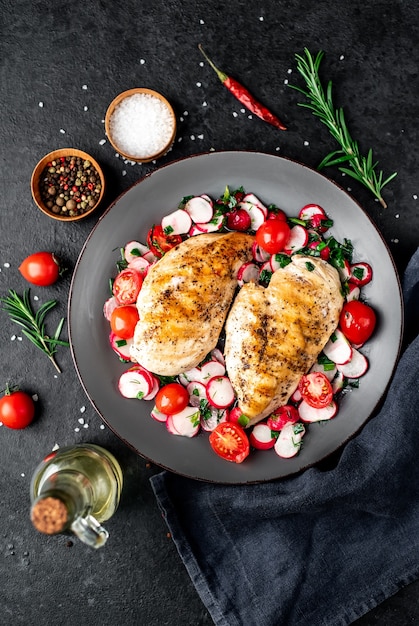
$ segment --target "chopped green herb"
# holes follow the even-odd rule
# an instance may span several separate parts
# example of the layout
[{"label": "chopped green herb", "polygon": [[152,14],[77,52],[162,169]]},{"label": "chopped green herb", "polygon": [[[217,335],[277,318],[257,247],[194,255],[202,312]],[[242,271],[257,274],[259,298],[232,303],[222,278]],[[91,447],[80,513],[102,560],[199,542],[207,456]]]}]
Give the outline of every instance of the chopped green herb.
[{"label": "chopped green herb", "polygon": [[173,227],[170,225],[169,225],[164,228],[164,234],[167,236],[171,235],[174,231]]},{"label": "chopped green herb", "polygon": [[241,414],[237,420],[239,425],[243,427],[246,427],[248,424],[250,420],[249,419],[245,414]]},{"label": "chopped green herb", "polygon": [[117,347],[127,346],[125,345],[127,345],[127,341],[124,339],[119,339],[121,340],[117,340],[116,343]]},{"label": "chopped green herb", "polygon": [[314,271],[315,267],[314,264],[308,261],[306,262],[305,263],[306,269],[311,272]]}]

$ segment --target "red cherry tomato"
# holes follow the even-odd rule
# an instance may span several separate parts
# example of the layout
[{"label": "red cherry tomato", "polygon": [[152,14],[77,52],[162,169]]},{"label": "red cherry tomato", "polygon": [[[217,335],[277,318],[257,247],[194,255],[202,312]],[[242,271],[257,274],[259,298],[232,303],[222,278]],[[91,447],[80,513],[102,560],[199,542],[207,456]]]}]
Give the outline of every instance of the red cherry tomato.
[{"label": "red cherry tomato", "polygon": [[155,398],[155,404],[157,409],[162,413],[166,415],[173,415],[183,410],[189,404],[189,394],[185,387],[178,383],[168,383],[159,390]]},{"label": "red cherry tomato", "polygon": [[251,220],[250,216],[246,210],[242,209],[236,209],[227,215],[227,226],[230,230],[241,231],[246,231],[250,229],[251,225]]},{"label": "red cherry tomato", "polygon": [[19,267],[19,270],[22,276],[30,283],[40,286],[50,286],[58,280],[60,273],[60,268],[58,260],[52,252],[41,251],[33,254],[25,258]]},{"label": "red cherry tomato", "polygon": [[249,455],[250,450],[250,446],[248,437],[244,430],[237,424],[230,422],[222,422],[212,431],[209,437],[210,444],[215,453],[224,459],[231,462],[240,463]]},{"label": "red cherry tomato", "polygon": [[333,390],[330,382],[324,374],[320,372],[312,372],[303,376],[300,381],[298,388],[304,401],[310,406],[314,408],[323,408],[329,405],[333,398]]},{"label": "red cherry tomato", "polygon": [[256,242],[261,248],[270,254],[276,254],[283,251],[290,234],[290,228],[286,222],[278,219],[271,219],[266,221],[260,226],[256,232]]},{"label": "red cherry tomato", "polygon": [[143,279],[141,275],[136,271],[127,267],[119,273],[114,280],[113,287],[113,294],[120,305],[124,305],[135,304],[137,297],[142,285]]},{"label": "red cherry tomato", "polygon": [[33,399],[27,393],[18,390],[14,391],[7,390],[5,395],[0,400],[0,421],[6,426],[13,429],[22,429],[27,427],[33,420],[35,412],[35,407]]},{"label": "red cherry tomato", "polygon": [[129,339],[133,337],[136,325],[139,319],[137,308],[133,305],[123,305],[125,306],[120,306],[114,309],[111,315],[110,323],[112,331],[119,337],[123,339]]},{"label": "red cherry tomato", "polygon": [[299,414],[297,410],[294,406],[290,405],[284,405],[275,410],[268,418],[267,423],[271,430],[280,431],[288,423],[296,423],[299,419]]},{"label": "red cherry tomato", "polygon": [[344,304],[340,316],[339,325],[343,333],[350,342],[356,345],[361,345],[369,339],[375,329],[376,323],[376,316],[374,310],[369,306],[364,303],[357,300],[353,300]]},{"label": "red cherry tomato", "polygon": [[160,258],[168,251],[175,246],[182,242],[182,237],[179,235],[166,235],[161,225],[154,225],[148,232],[147,237],[147,244],[149,248],[156,257]]}]

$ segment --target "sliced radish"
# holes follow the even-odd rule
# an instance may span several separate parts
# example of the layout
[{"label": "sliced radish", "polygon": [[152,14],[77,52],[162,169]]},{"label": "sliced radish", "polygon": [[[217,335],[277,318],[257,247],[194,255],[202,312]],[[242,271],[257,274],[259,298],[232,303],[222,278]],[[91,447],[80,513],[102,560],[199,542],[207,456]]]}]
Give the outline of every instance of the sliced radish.
[{"label": "sliced radish", "polygon": [[254,241],[252,247],[252,255],[254,260],[259,263],[263,263],[267,261],[269,261],[271,255],[262,248]]},{"label": "sliced radish", "polygon": [[195,236],[203,234],[203,230],[199,228],[198,228],[196,224],[193,224],[190,229],[188,233],[189,236]]},{"label": "sliced radish", "polygon": [[221,213],[219,214],[215,214],[213,218],[208,222],[204,223],[200,222],[195,225],[198,230],[202,233],[206,233],[215,232],[219,231],[223,227],[225,219],[224,215]]},{"label": "sliced radish", "polygon": [[188,406],[178,413],[170,415],[167,418],[166,424],[167,428],[171,434],[188,437],[194,437],[200,431],[200,411],[195,407]]},{"label": "sliced radish", "polygon": [[268,215],[268,209],[261,201],[258,197],[251,193],[247,193],[243,198],[242,201],[244,202],[248,202],[258,207],[263,211],[265,218],[266,219]]},{"label": "sliced radish", "polygon": [[130,350],[133,343],[133,339],[124,339],[118,336],[112,331],[109,336],[109,340],[112,348],[121,360],[125,362],[131,362],[131,355]]},{"label": "sliced radish", "polygon": [[103,307],[103,313],[105,318],[109,321],[110,321],[113,311],[119,306],[120,306],[118,302],[114,296],[111,297],[107,299]]},{"label": "sliced radish", "polygon": [[148,260],[144,257],[136,257],[128,263],[128,267],[135,270],[144,276],[146,275],[151,265]]},{"label": "sliced radish", "polygon": [[334,332],[324,348],[322,349],[325,356],[336,364],[339,365],[349,362],[352,356],[352,347],[348,340],[340,329],[338,327]]},{"label": "sliced radish", "polygon": [[227,421],[229,413],[227,409],[217,409],[213,407],[204,411],[201,415],[201,425],[204,431],[210,432],[214,430],[218,424],[222,423]]},{"label": "sliced radish", "polygon": [[211,351],[210,355],[211,353],[212,358],[218,361],[224,365],[225,365],[225,359],[223,354],[219,348],[215,348]]},{"label": "sliced radish", "polygon": [[248,214],[251,220],[251,230],[256,231],[266,219],[266,215],[262,208],[250,202],[246,202],[242,201],[236,206],[239,208],[245,210]]},{"label": "sliced radish", "polygon": [[206,392],[206,388],[204,384],[196,381],[191,381],[186,387],[189,394],[189,404],[195,407],[199,407],[201,403],[201,400],[207,400]]},{"label": "sliced radish", "polygon": [[124,257],[128,264],[135,259],[143,256],[150,252],[151,252],[147,246],[137,241],[131,241],[125,245],[124,252]]},{"label": "sliced radish", "polygon": [[187,234],[192,225],[192,221],[191,217],[187,211],[182,209],[178,209],[173,212],[163,217],[161,224],[164,232],[169,235],[174,235]]},{"label": "sliced radish", "polygon": [[344,364],[338,365],[338,369],[345,377],[353,379],[359,378],[365,374],[369,366],[367,358],[360,352],[356,348],[352,348],[352,357],[350,361]]},{"label": "sliced radish", "polygon": [[284,251],[288,254],[292,254],[294,252],[303,248],[307,245],[309,237],[307,229],[302,226],[298,224],[291,228],[290,234],[288,240],[285,245]]},{"label": "sliced radish", "polygon": [[327,216],[323,208],[317,204],[307,204],[299,211],[298,218],[305,221],[310,221],[313,216],[319,216],[323,219],[327,219]]},{"label": "sliced radish", "polygon": [[179,381],[180,381],[182,385],[187,386],[189,382],[194,381],[202,382],[201,377],[201,369],[198,367],[194,367],[187,371],[180,374],[179,377]]},{"label": "sliced radish", "polygon": [[205,194],[201,194],[200,197],[203,198],[208,201],[208,202],[212,207],[213,205],[213,201],[211,197],[209,195]]},{"label": "sliced radish", "polygon": [[152,374],[150,373],[153,379],[153,386],[149,394],[146,395],[143,399],[148,401],[149,400],[153,400],[157,394],[160,388],[160,382],[158,378]]},{"label": "sliced radish", "polygon": [[118,388],[121,394],[122,395],[127,398],[133,398],[142,399],[152,391],[154,381],[153,380],[148,372],[142,368],[131,368],[120,376],[118,384]]},{"label": "sliced radish", "polygon": [[348,293],[346,296],[346,301],[349,302],[355,300],[359,300],[360,294],[360,288],[354,283],[349,281],[348,286]]},{"label": "sliced radish", "polygon": [[271,277],[273,273],[271,265],[270,260],[268,260],[260,267],[259,276],[259,281],[265,283],[269,282]]},{"label": "sliced radish", "polygon": [[226,376],[216,376],[208,380],[206,392],[209,403],[216,408],[221,409],[227,408],[232,405],[235,399],[235,394],[229,378]]},{"label": "sliced radish", "polygon": [[301,446],[301,442],[305,432],[304,426],[300,423],[293,424],[287,424],[281,431],[275,443],[274,448],[277,455],[283,458],[290,458],[298,454]]},{"label": "sliced radish", "polygon": [[337,270],[338,271],[341,282],[345,282],[349,280],[351,275],[351,266],[348,260],[344,259],[338,266],[335,262],[333,265]]},{"label": "sliced radish", "polygon": [[298,406],[298,410],[300,418],[303,422],[312,422],[325,421],[333,418],[336,414],[338,409],[337,404],[334,400],[326,407],[318,409],[312,407],[303,400]]},{"label": "sliced radish", "polygon": [[255,425],[251,433],[250,434],[249,439],[251,446],[257,449],[264,450],[272,448],[275,444],[276,440],[267,424],[260,423]]},{"label": "sliced radish", "polygon": [[302,396],[300,391],[298,387],[297,388],[293,393],[290,398],[291,401],[295,403],[297,403],[301,401],[302,400]]},{"label": "sliced radish", "polygon": [[332,382],[332,389],[334,394],[341,392],[345,385],[345,378],[342,372],[338,370],[336,375]]},{"label": "sliced radish", "polygon": [[336,374],[337,370],[337,368],[335,364],[333,364],[333,366],[329,364],[324,364],[317,362],[311,367],[310,372],[320,372],[324,374],[330,382],[333,380]]},{"label": "sliced radish", "polygon": [[[272,255],[269,261],[272,273],[282,268],[287,264],[288,260],[290,260],[288,256],[283,254],[278,253],[280,254],[276,254]],[[287,262],[285,264],[284,262],[284,258]]]},{"label": "sliced radish", "polygon": [[212,378],[218,376],[224,376],[226,371],[225,367],[220,361],[216,360],[212,360],[205,363],[201,366],[200,373],[200,379],[205,385]]},{"label": "sliced radish", "polygon": [[196,196],[187,201],[184,207],[184,209],[189,215],[192,220],[196,223],[200,223],[204,224],[210,222],[213,217],[213,207],[211,199],[208,199],[208,197],[202,196]]},{"label": "sliced radish", "polygon": [[363,286],[370,282],[373,274],[371,266],[365,262],[359,262],[351,265],[351,274],[349,280],[358,286]]},{"label": "sliced radish", "polygon": [[243,264],[239,269],[237,274],[237,278],[239,286],[243,286],[246,283],[253,282],[257,283],[259,278],[259,266],[254,263],[250,261]]},{"label": "sliced radish", "polygon": [[157,421],[163,423],[167,421],[167,415],[159,411],[156,406],[154,406],[150,413],[151,417]]},{"label": "sliced radish", "polygon": [[157,260],[157,258],[150,249],[148,251],[144,253],[143,257],[151,264],[155,263]]}]

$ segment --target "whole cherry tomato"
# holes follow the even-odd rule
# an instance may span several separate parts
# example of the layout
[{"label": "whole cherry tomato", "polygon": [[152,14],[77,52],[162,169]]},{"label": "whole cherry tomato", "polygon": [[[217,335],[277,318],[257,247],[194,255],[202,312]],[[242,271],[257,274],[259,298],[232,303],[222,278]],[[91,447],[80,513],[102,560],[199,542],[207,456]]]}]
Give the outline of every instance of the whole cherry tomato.
[{"label": "whole cherry tomato", "polygon": [[143,281],[142,275],[138,272],[130,268],[126,268],[119,273],[114,280],[113,285],[113,294],[120,305],[125,305],[133,304],[135,303]]},{"label": "whole cherry tomato", "polygon": [[270,254],[276,254],[283,251],[290,234],[290,228],[285,220],[274,219],[270,219],[261,224],[261,225],[256,232],[256,236],[255,236],[257,244],[264,250]]},{"label": "whole cherry tomato", "polygon": [[361,345],[369,339],[375,329],[376,323],[376,315],[373,309],[368,305],[358,300],[353,300],[344,304],[340,316],[339,325],[343,333],[352,344]]},{"label": "whole cherry tomato", "polygon": [[31,396],[24,392],[19,390],[11,390],[7,387],[5,395],[0,400],[0,421],[7,427],[14,429],[24,429],[32,422],[35,414],[35,407],[34,402]]},{"label": "whole cherry tomato", "polygon": [[160,388],[155,398],[155,404],[157,409],[162,413],[166,415],[173,415],[183,410],[189,404],[189,394],[185,387],[179,383],[169,383]]},{"label": "whole cherry tomato", "polygon": [[248,436],[238,424],[230,422],[222,422],[212,431],[209,437],[210,444],[215,453],[224,459],[231,462],[240,463],[249,455],[250,447]]},{"label": "whole cherry tomato", "polygon": [[324,408],[330,404],[333,398],[333,390],[330,382],[324,374],[320,372],[310,372],[301,378],[298,388],[303,399],[310,406],[314,408]]},{"label": "whole cherry tomato", "polygon": [[19,270],[22,276],[30,283],[40,286],[50,286],[58,280],[60,273],[60,268],[59,261],[52,252],[41,251],[30,255],[24,259],[19,267]]},{"label": "whole cherry tomato", "polygon": [[112,312],[110,322],[112,331],[119,337],[123,339],[129,339],[133,337],[136,325],[139,319],[137,308],[133,305],[124,305],[115,308]]}]

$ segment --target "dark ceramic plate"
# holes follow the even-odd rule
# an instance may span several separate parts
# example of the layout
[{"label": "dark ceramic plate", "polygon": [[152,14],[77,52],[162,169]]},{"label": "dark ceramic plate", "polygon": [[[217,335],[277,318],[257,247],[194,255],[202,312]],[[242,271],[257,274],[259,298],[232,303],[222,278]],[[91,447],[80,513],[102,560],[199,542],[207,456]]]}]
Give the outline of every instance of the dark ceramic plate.
[{"label": "dark ceramic plate", "polygon": [[[391,256],[381,236],[367,215],[344,190],[322,175],[296,162],[267,154],[243,152],[221,152],[194,156],[167,165],[142,179],[120,197],[108,209],[90,234],[79,257],[72,281],[69,302],[69,325],[71,345],[75,366],[83,386],[93,406],[116,435],[141,455],[160,466],[189,477],[223,483],[249,483],[281,478],[313,465],[341,447],[360,429],[374,410],[386,390],[398,356],[402,333],[402,303],[400,285]],[[355,249],[354,259],[370,262],[374,271],[373,281],[364,289],[364,294],[378,314],[378,329],[363,350],[370,362],[370,368],[361,381],[360,387],[343,396],[338,416],[329,422],[309,425],[303,447],[298,456],[288,460],[280,459],[273,450],[253,453],[244,463],[236,465],[220,459],[210,448],[206,432],[192,439],[174,436],[168,433],[163,425],[154,421],[149,414],[153,402],[123,399],[116,388],[119,375],[128,367],[118,360],[108,343],[109,325],[102,313],[103,304],[109,295],[108,279],[115,275],[119,249],[132,239],[144,241],[149,227],[175,208],[184,195],[206,193],[215,197],[223,192],[226,184],[233,188],[243,185],[247,192],[253,192],[266,203],[273,203],[285,210],[288,215],[295,215],[302,206],[311,202],[320,204],[334,221],[332,233],[338,240],[351,239]]]}]

